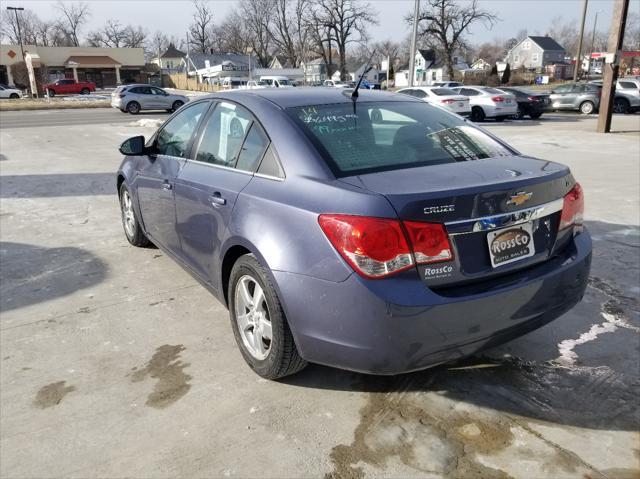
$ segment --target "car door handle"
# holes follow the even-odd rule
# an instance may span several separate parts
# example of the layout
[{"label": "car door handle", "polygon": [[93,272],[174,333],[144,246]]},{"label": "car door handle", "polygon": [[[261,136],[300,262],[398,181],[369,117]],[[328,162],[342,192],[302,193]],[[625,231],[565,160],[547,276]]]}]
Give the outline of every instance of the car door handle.
[{"label": "car door handle", "polygon": [[220,193],[219,192],[215,192],[209,196],[209,200],[212,205],[215,206],[219,206],[226,205],[226,199],[222,198]]},{"label": "car door handle", "polygon": [[162,185],[162,188],[165,190],[172,190],[172,184],[165,180]]}]

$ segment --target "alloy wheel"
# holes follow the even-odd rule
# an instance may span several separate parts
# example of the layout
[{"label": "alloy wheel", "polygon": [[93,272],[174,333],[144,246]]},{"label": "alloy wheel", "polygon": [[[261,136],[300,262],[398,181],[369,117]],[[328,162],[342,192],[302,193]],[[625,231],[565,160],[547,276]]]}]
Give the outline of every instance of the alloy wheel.
[{"label": "alloy wheel", "polygon": [[272,339],[272,325],[266,300],[263,289],[254,277],[245,274],[237,281],[234,294],[235,306],[235,318],[242,341],[248,352],[257,360],[264,360],[268,355],[271,349]]},{"label": "alloy wheel", "polygon": [[127,234],[131,239],[135,234],[135,216],[132,204],[131,197],[128,191],[123,191],[121,198],[121,206],[122,218],[125,229]]}]

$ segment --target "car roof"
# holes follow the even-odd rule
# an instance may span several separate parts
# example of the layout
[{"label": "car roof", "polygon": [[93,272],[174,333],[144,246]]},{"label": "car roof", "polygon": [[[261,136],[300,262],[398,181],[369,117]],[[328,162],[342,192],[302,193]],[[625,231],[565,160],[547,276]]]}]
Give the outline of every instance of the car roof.
[{"label": "car roof", "polygon": [[[315,87],[298,87],[296,88],[276,88],[253,90],[240,90],[225,92],[220,92],[219,97],[226,97],[240,101],[244,98],[256,97],[260,97],[273,103],[283,108],[296,107],[310,105],[345,103],[351,103],[352,101],[350,94],[352,89],[342,89]],[[403,94],[370,90],[364,89],[359,90],[358,102],[373,102],[378,101],[387,102],[400,101],[404,102],[409,101],[414,101],[419,102],[421,101]]]}]

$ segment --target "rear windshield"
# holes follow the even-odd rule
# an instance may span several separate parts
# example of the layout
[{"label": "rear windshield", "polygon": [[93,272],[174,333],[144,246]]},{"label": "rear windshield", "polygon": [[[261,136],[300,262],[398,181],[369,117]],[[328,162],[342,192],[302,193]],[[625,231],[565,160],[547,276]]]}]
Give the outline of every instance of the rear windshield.
[{"label": "rear windshield", "polygon": [[323,156],[337,177],[381,171],[512,155],[512,151],[480,130],[456,116],[423,102],[363,102],[354,104],[346,103],[288,108],[288,112],[300,126]]},{"label": "rear windshield", "polygon": [[450,89],[444,88],[434,88],[430,90],[436,95],[441,96],[457,95],[459,94]]}]

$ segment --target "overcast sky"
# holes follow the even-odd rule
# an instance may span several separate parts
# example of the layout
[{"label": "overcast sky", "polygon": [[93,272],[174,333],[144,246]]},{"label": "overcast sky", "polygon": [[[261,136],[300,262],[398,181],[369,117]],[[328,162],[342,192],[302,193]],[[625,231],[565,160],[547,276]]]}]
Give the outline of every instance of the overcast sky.
[{"label": "overcast sky", "polygon": [[[472,45],[498,38],[509,38],[525,27],[530,34],[543,34],[555,16],[561,16],[568,20],[575,21],[578,26],[584,0],[479,0],[480,7],[495,12],[501,20],[490,30],[482,24],[477,24],[472,28],[468,37]],[[128,0],[89,0],[92,14],[90,21],[82,33],[100,27],[107,19],[115,19],[124,24],[139,24],[151,34],[157,30],[163,30],[169,35],[185,36],[185,32],[192,19],[193,7],[191,1],[151,0],[142,1]],[[379,24],[370,28],[372,40],[393,39],[401,42],[409,32],[409,28],[404,19],[407,14],[412,12],[414,0],[368,0],[371,5],[378,13]],[[610,25],[613,0],[590,0],[585,30],[590,32],[593,26],[593,19],[596,11],[600,12],[598,18],[598,30],[608,31]],[[43,19],[50,19],[56,16],[55,1],[43,0],[2,0],[3,8],[8,5],[25,7],[33,10]],[[236,2],[225,0],[210,0],[216,21],[220,21]],[[640,13],[640,0],[631,0],[631,9]]]}]

